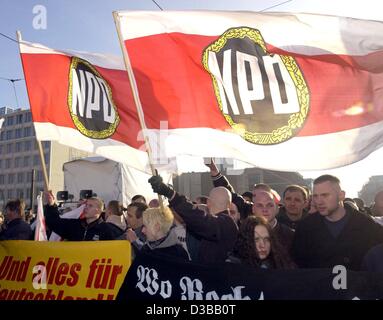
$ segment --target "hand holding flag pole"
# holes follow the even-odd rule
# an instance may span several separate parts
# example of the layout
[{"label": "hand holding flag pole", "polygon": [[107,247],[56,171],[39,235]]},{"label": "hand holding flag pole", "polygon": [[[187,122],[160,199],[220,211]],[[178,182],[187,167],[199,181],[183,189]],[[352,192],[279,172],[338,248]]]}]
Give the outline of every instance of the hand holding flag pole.
[{"label": "hand holding flag pole", "polygon": [[[149,163],[153,177],[158,175],[157,171],[154,167],[152,159],[153,159],[152,155],[152,151],[150,145],[149,140],[146,134],[146,126],[144,116],[136,82],[133,71],[131,65],[127,50],[124,44],[120,29],[120,22],[118,12],[113,12],[113,15],[116,26],[117,31],[120,45],[123,53],[125,67],[128,74],[129,80],[130,85],[134,99],[137,110],[141,128],[143,132],[146,150],[149,159]],[[161,210],[163,210],[164,207],[162,198],[160,194],[158,194],[158,198]]]}]

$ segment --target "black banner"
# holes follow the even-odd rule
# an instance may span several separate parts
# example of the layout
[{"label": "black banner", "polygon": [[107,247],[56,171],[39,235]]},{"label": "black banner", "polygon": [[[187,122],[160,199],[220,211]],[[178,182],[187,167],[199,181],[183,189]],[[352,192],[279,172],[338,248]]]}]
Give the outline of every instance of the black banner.
[{"label": "black banner", "polygon": [[343,266],[336,266],[333,270],[329,269],[266,270],[258,270],[242,265],[226,263],[221,265],[207,267],[191,263],[185,263],[146,254],[139,254],[135,259],[128,272],[116,299],[120,301],[141,300],[171,301],[188,300],[353,300],[379,299],[383,298],[383,273],[371,273],[347,271]]}]

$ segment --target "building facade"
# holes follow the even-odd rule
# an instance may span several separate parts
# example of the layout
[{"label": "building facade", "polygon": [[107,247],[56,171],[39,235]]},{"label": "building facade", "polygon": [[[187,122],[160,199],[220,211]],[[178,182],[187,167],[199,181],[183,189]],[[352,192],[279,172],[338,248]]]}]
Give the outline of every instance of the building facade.
[{"label": "building facade", "polygon": [[[267,184],[278,193],[282,198],[283,192],[288,185],[295,184],[306,186],[311,190],[312,186],[312,179],[304,179],[302,175],[296,172],[283,172],[268,170],[257,168],[247,168],[243,170],[231,170],[221,165],[219,170],[227,177],[237,193],[241,194],[247,191],[251,191],[256,183],[263,183]],[[177,191],[193,200],[198,196],[203,195],[207,196],[213,187],[212,181],[210,176],[210,172],[205,172],[203,173],[185,173],[173,179],[174,187]]]},{"label": "building facade", "polygon": [[[30,110],[25,110],[19,109],[15,110],[8,107],[2,107],[0,110],[0,118],[4,118],[3,126],[0,130],[0,210],[8,200],[16,198],[21,198],[25,200],[27,207],[32,205],[31,200],[32,195],[37,196],[39,192],[44,189],[44,183],[43,172],[39,154]],[[44,141],[42,144],[50,188],[55,192],[63,189],[64,185],[63,167],[63,163],[88,155],[89,154],[60,144],[56,142]]]},{"label": "building facade", "polygon": [[377,175],[375,176],[371,176],[368,181],[368,182],[364,184],[361,190],[358,194],[358,197],[364,200],[366,206],[368,207],[373,205],[375,197],[375,195],[379,192],[383,190],[383,175]]}]

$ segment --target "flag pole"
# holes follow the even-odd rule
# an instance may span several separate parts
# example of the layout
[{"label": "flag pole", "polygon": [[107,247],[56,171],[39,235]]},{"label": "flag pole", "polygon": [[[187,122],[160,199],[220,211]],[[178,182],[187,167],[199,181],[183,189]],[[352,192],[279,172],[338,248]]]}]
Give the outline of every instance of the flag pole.
[{"label": "flag pole", "polygon": [[[113,14],[114,19],[118,35],[120,46],[123,53],[125,68],[128,74],[129,80],[130,85],[134,99],[137,111],[140,124],[143,134],[147,155],[148,155],[149,163],[151,169],[152,175],[157,175],[157,172],[153,164],[152,157],[153,159],[152,152],[148,137],[146,133],[147,128],[145,123],[143,111],[135,78],[131,65],[128,53],[126,48],[123,42],[121,31],[120,19],[118,13],[119,12],[114,11]],[[159,194],[158,196],[159,201],[160,207],[162,210],[164,208],[162,198]]]},{"label": "flag pole", "polygon": [[[44,155],[42,146],[41,141],[37,139],[37,135],[36,137],[36,141],[38,148],[40,159],[42,167],[43,176],[44,180],[44,190],[47,191],[49,190],[49,183],[46,165]],[[21,45],[22,39],[21,32],[17,30],[16,34],[19,47],[19,50],[21,56]],[[29,93],[28,96],[29,98]]]}]

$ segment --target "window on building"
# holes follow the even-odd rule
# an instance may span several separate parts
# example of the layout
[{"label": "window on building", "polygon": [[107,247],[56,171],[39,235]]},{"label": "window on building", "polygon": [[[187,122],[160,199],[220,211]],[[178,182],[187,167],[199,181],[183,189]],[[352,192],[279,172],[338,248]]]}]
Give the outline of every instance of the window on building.
[{"label": "window on building", "polygon": [[24,199],[22,198],[24,198],[24,194],[23,189],[17,189],[16,192],[16,198]]},{"label": "window on building", "polygon": [[5,137],[5,131],[2,131],[0,134],[0,140],[3,141],[4,141]]},{"label": "window on building", "polygon": [[4,174],[0,174],[0,185],[4,185],[5,183],[5,175]]},{"label": "window on building", "polygon": [[26,115],[25,113],[24,122],[28,123],[26,122],[31,122],[32,120],[32,116],[31,112],[27,112]]},{"label": "window on building", "polygon": [[9,199],[13,199],[14,197],[14,193],[12,189],[11,189],[7,191],[7,198]]},{"label": "window on building", "polygon": [[24,158],[23,165],[25,167],[29,166],[30,164],[30,157],[29,156],[25,156]]},{"label": "window on building", "polygon": [[248,175],[249,190],[252,190],[255,184],[261,183],[262,179],[261,174],[259,173],[253,173]]},{"label": "window on building", "polygon": [[9,159],[5,159],[5,169],[7,169],[11,168],[11,159],[7,158]]},{"label": "window on building", "polygon": [[29,139],[28,141],[25,141],[24,144],[24,151],[30,151],[31,149],[32,143]]},{"label": "window on building", "polygon": [[43,181],[43,174],[41,170],[38,170],[36,176],[36,181],[39,182]]},{"label": "window on building", "polygon": [[49,148],[50,146],[50,141],[46,141],[42,142],[43,149],[44,148]]},{"label": "window on building", "polygon": [[14,117],[13,116],[9,116],[7,119],[6,124],[6,126],[12,126],[14,123]]},{"label": "window on building", "polygon": [[10,130],[6,131],[6,140],[11,140],[13,137],[13,130]]},{"label": "window on building", "polygon": [[32,181],[32,171],[28,171],[27,173],[26,171],[26,182],[29,183]]},{"label": "window on building", "polygon": [[21,152],[22,150],[22,142],[16,142],[15,147],[15,152]]},{"label": "window on building", "polygon": [[24,172],[20,172],[18,173],[17,174],[17,183],[24,183]]},{"label": "window on building", "polygon": [[39,155],[34,155],[33,160],[33,165],[35,166],[40,164],[40,162]]},{"label": "window on building", "polygon": [[22,130],[23,129],[19,128],[15,130],[15,139],[23,138],[22,137]]},{"label": "window on building", "polygon": [[15,160],[14,164],[14,168],[18,168],[21,167],[22,159],[21,157],[16,157]]},{"label": "window on building", "polygon": [[26,188],[25,191],[26,198],[27,197],[31,196],[30,195],[30,191],[31,189],[30,188]]},{"label": "window on building", "polygon": [[20,114],[16,116],[16,124],[21,124],[23,121],[23,114]]},{"label": "window on building", "polygon": [[0,145],[0,154],[4,153],[3,152],[3,145]]},{"label": "window on building", "polygon": [[13,153],[13,144],[11,143],[9,144],[7,144],[7,153],[9,154]]},{"label": "window on building", "polygon": [[31,131],[32,133],[31,128],[32,127],[27,127],[25,128],[24,129],[24,137],[28,137],[31,136]]},{"label": "window on building", "polygon": [[0,169],[4,168],[3,167],[3,161],[4,160],[0,159]]},{"label": "window on building", "polygon": [[13,184],[15,181],[15,173],[12,173],[8,174],[8,184]]}]

